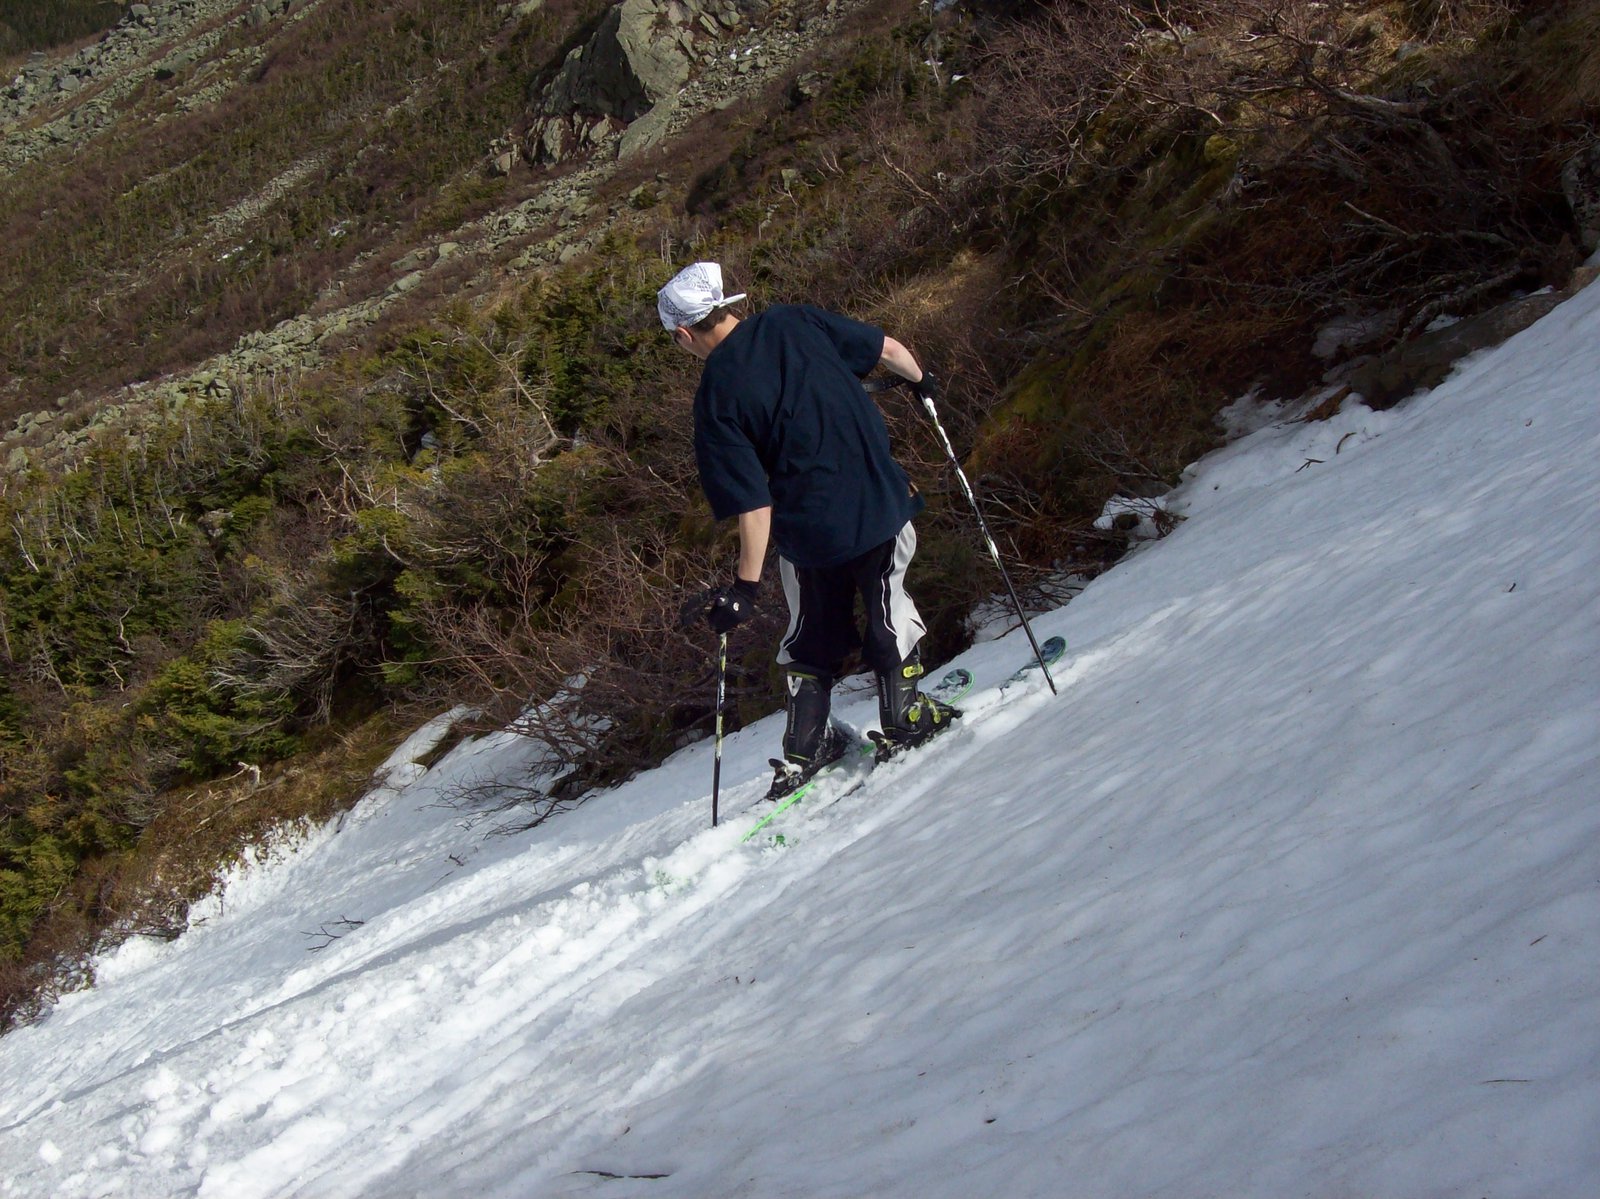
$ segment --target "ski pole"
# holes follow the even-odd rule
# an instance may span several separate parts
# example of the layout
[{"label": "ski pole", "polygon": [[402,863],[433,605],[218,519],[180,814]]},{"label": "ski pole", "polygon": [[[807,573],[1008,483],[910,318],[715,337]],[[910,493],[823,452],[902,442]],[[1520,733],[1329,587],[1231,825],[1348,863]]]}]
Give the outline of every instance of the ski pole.
[{"label": "ski pole", "polygon": [[1041,669],[1053,694],[1059,694],[1018,596],[1002,560],[996,544],[989,530],[974,492],[957,458],[950,440],[939,420],[934,400],[928,396],[919,396],[945,451],[968,502],[973,510],[985,543],[1003,579],[1011,600]]},{"label": "ski pole", "polygon": [[719,638],[717,672],[714,759],[712,802],[712,828],[717,827],[719,816],[718,810],[724,727],[725,687],[726,676],[728,635],[724,632]]}]

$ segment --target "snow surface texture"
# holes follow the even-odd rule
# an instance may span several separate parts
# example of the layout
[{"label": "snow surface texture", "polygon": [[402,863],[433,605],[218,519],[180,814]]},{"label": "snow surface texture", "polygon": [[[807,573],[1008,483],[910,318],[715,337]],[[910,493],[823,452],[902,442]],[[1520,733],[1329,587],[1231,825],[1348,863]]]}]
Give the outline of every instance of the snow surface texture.
[{"label": "snow surface texture", "polygon": [[[383,789],[291,851],[241,870],[175,944],[132,943],[101,964],[99,985],[0,1042],[0,1195],[378,1196],[727,1196],[1591,1196],[1600,1193],[1600,535],[1600,287],[1592,287],[1431,392],[1383,414],[1352,403],[1331,422],[1268,424],[1192,468],[1173,506],[1188,519],[1035,624],[1070,643],[1052,699],[1037,676],[998,702],[992,686],[1027,656],[1019,634],[981,644],[961,660],[981,679],[966,721],[834,806],[804,805],[783,823],[788,848],[741,843],[781,730],[772,719],[732,737],[725,760],[724,826],[708,829],[708,743],[534,831],[494,838],[441,801],[474,780],[514,776],[527,749],[511,736],[465,744],[425,773],[404,746]],[[841,692],[844,718],[871,721],[870,696]]]}]

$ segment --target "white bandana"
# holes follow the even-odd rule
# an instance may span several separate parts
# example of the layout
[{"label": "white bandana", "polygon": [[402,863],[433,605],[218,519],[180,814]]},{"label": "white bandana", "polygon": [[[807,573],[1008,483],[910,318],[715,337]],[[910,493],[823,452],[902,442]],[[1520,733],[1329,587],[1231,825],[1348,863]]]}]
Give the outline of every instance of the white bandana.
[{"label": "white bandana", "polygon": [[721,266],[713,262],[697,262],[683,269],[658,291],[658,313],[665,328],[669,331],[693,325],[717,308],[746,298],[746,292],[724,297]]}]

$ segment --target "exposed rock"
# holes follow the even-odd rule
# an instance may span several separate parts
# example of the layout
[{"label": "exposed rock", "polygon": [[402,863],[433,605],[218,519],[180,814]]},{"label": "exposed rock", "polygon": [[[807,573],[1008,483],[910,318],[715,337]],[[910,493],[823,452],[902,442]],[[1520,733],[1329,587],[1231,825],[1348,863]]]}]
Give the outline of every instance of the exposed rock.
[{"label": "exposed rock", "polygon": [[[227,22],[218,20],[237,7],[237,0],[184,0],[159,7],[143,3],[129,6],[120,23],[97,41],[77,47],[58,60],[38,51],[0,97],[0,169],[9,169],[61,147],[71,147],[98,133],[112,118],[112,106],[138,88],[153,73],[170,80],[210,54],[227,32]],[[38,109],[65,101],[74,106],[44,122],[30,122],[26,119]],[[85,104],[79,97],[92,90],[95,99]]]},{"label": "exposed rock", "polygon": [[198,57],[198,52],[192,48],[185,48],[174,53],[156,67],[153,73],[155,78],[162,81],[170,80],[193,66]]},{"label": "exposed rock", "polygon": [[[690,78],[697,53],[697,39],[711,46],[724,27],[717,18],[702,20],[704,13],[677,0],[625,0],[607,12],[588,41],[570,52],[539,106],[542,118],[529,134],[530,156],[539,161],[559,162],[579,149],[597,145],[614,130],[610,121],[633,124],[678,92]],[[632,154],[659,139],[660,133],[645,130],[624,145],[622,154]]]},{"label": "exposed rock", "polygon": [[789,94],[789,100],[792,107],[797,107],[809,99],[814,99],[822,94],[826,85],[826,77],[820,73],[815,71],[802,74],[793,81]]},{"label": "exposed rock", "polygon": [[1562,173],[1563,192],[1578,227],[1582,246],[1586,253],[1591,253],[1600,247],[1600,139],[1593,139],[1569,161]]},{"label": "exposed rock", "polygon": [[[40,406],[60,408],[63,417],[47,427],[26,421],[29,443],[0,426],[0,460],[16,469],[77,454],[102,437],[141,437],[140,430],[185,404],[192,406],[314,367],[329,350],[375,320],[424,281],[428,267],[471,246],[475,268],[486,271],[543,269],[591,253],[596,242],[593,195],[614,172],[624,133],[634,154],[674,135],[703,115],[767,85],[775,71],[814,44],[824,27],[815,3],[804,1],[811,18],[803,35],[773,23],[793,10],[749,0],[630,0],[598,24],[575,56],[565,84],[603,99],[607,88],[583,77],[611,56],[619,91],[611,104],[550,112],[550,92],[533,102],[534,125],[516,151],[530,161],[546,141],[563,155],[591,158],[552,185],[464,224],[433,252],[403,258],[394,281],[371,292],[345,294],[344,282],[324,288],[316,312],[249,334],[186,375],[132,386],[71,407],[94,415],[90,424],[69,415],[64,396]],[[61,56],[37,54],[19,68],[9,87],[0,82],[0,171],[49,153],[70,153],[113,121],[124,98],[146,85],[156,67],[190,66],[233,78],[240,62],[260,62],[260,44],[231,50],[241,31],[256,27],[265,8],[270,24],[300,19],[310,0],[163,0],[135,7],[102,41]],[[279,192],[271,185],[213,224],[218,246],[231,246],[235,225],[247,222],[259,202]],[[226,87],[187,85],[181,78],[171,91],[178,110],[213,103]],[[64,102],[55,80],[70,75],[85,86]],[[815,95],[826,85],[824,75],[814,73],[800,86]],[[301,185],[298,166],[281,177],[284,188]],[[855,0],[833,0],[829,13],[851,10]],[[496,156],[512,148],[498,138],[485,149]],[[535,12],[538,0],[501,8]],[[522,237],[531,241],[516,252],[505,243]],[[274,27],[257,37],[258,44],[278,35]],[[518,256],[508,265],[500,248]]]},{"label": "exposed rock", "polygon": [[[629,50],[640,38],[639,17],[643,14],[651,24],[656,16],[654,8],[644,8],[649,0],[627,0],[607,13],[590,41],[570,52],[546,96],[543,107],[546,116],[565,117],[579,112],[612,116],[631,122],[644,113],[672,87],[687,80],[689,62],[674,43],[663,42],[663,50],[643,55],[637,64],[630,59]],[[630,18],[625,30],[623,20],[625,8]]]},{"label": "exposed rock", "polygon": [[204,513],[199,520],[200,527],[210,539],[217,540],[223,535],[232,517],[231,511],[227,509],[213,509]]},{"label": "exposed rock", "polygon": [[560,162],[570,154],[579,142],[571,117],[551,117],[535,123],[529,130],[527,145],[527,157],[534,162]]},{"label": "exposed rock", "polygon": [[618,152],[619,159],[626,159],[643,152],[659,144],[667,135],[677,108],[674,98],[659,103],[646,114],[630,124],[623,134]]},{"label": "exposed rock", "polygon": [[617,10],[616,42],[649,103],[654,103],[677,91],[689,79],[694,38],[688,29],[691,19],[689,10],[672,0],[659,10],[653,0],[624,0]]},{"label": "exposed rock", "polygon": [[1327,323],[1318,330],[1312,352],[1319,358],[1330,360],[1343,351],[1352,350],[1376,343],[1393,335],[1398,328],[1403,314],[1397,309],[1386,309],[1379,312],[1350,312]]},{"label": "exposed rock", "polygon": [[1583,268],[1576,272],[1568,286],[1560,291],[1547,291],[1509,301],[1489,311],[1428,332],[1381,355],[1371,356],[1348,363],[1330,374],[1327,381],[1345,383],[1373,408],[1387,408],[1419,390],[1432,388],[1444,380],[1459,360],[1471,353],[1497,345],[1536,322],[1600,274],[1600,268]]}]

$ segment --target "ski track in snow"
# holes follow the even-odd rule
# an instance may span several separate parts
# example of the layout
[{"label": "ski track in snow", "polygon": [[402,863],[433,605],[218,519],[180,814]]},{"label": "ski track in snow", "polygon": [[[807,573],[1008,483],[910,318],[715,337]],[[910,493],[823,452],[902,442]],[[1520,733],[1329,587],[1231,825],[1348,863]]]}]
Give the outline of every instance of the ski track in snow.
[{"label": "ski track in snow", "polygon": [[[398,750],[389,781],[346,818],[239,870],[175,944],[131,943],[103,959],[96,988],[64,999],[46,1021],[0,1040],[0,1196],[918,1196],[1585,1196],[1600,1193],[1600,811],[1593,798],[1600,780],[1600,288],[1590,288],[1508,343],[1465,362],[1441,387],[1384,413],[1353,403],[1325,424],[1271,423],[1192,467],[1176,499],[1186,521],[1035,624],[1068,640],[1053,699],[1036,673],[998,704],[993,685],[1028,656],[1020,635],[980,644],[961,659],[980,679],[962,723],[837,804],[805,803],[778,821],[788,847],[738,843],[756,815],[781,717],[737,733],[726,748],[722,827],[708,830],[710,750],[705,744],[533,831],[497,837],[440,802],[473,779],[524,775],[528,749],[509,735],[464,744],[426,773]],[[870,725],[874,700],[856,691],[838,701],[842,719]]]}]

